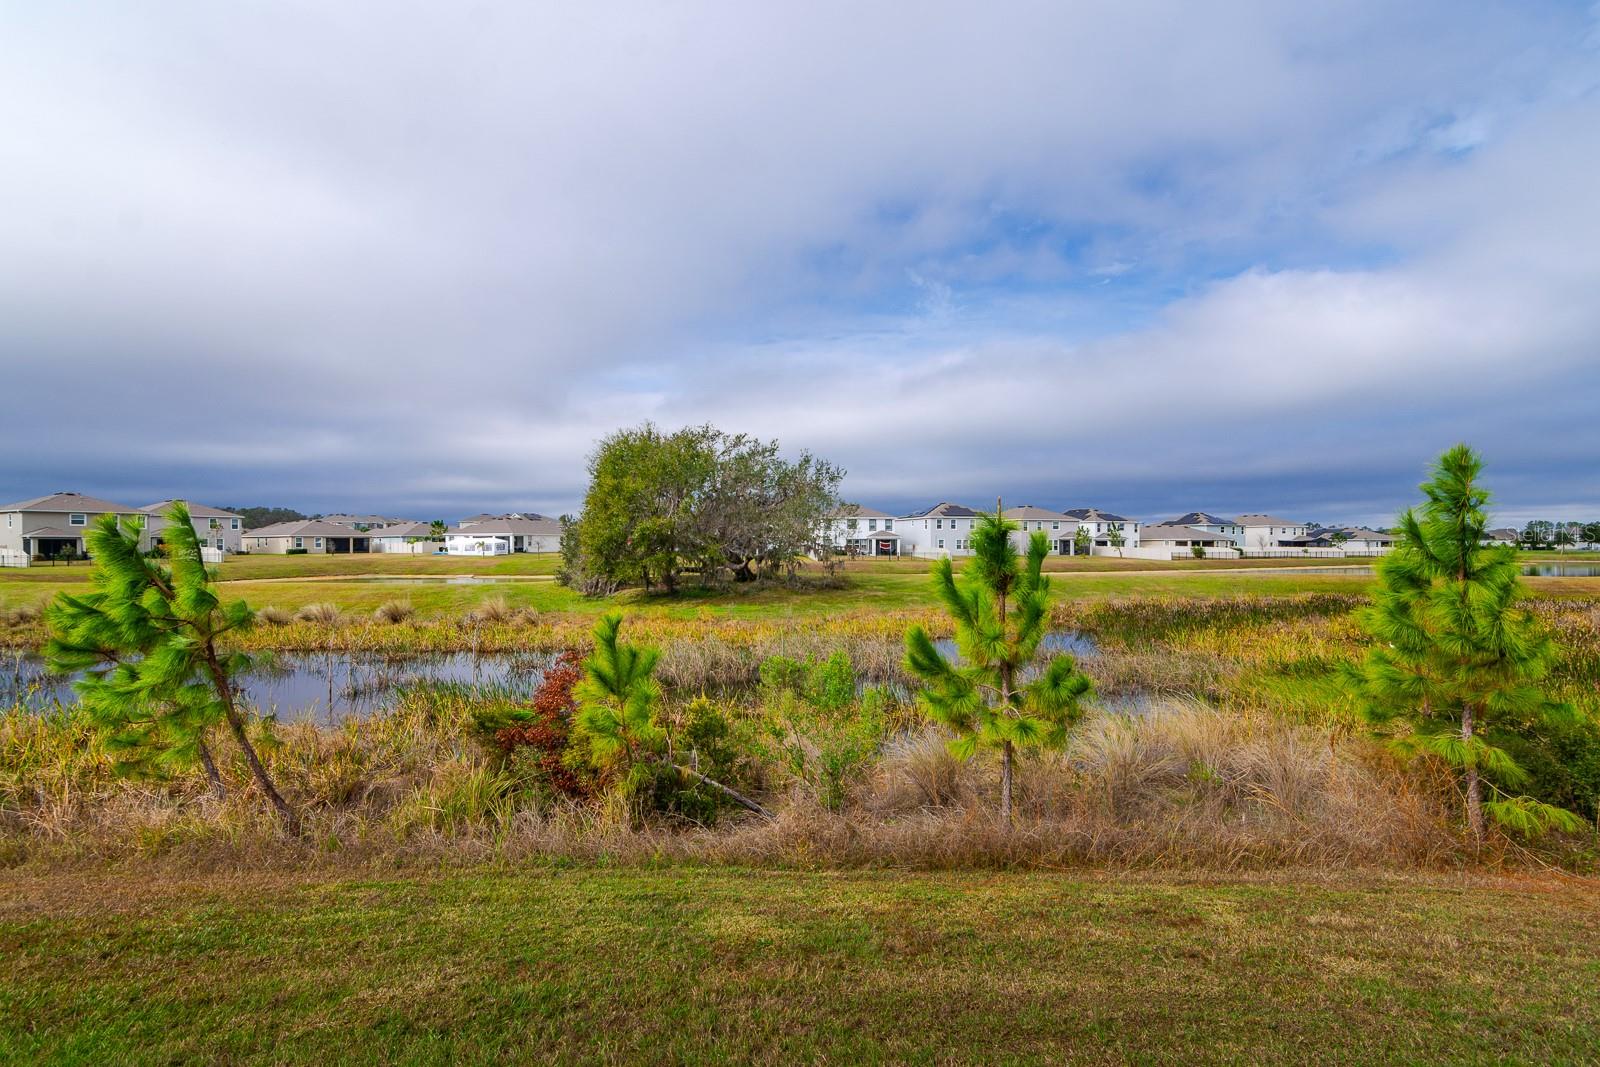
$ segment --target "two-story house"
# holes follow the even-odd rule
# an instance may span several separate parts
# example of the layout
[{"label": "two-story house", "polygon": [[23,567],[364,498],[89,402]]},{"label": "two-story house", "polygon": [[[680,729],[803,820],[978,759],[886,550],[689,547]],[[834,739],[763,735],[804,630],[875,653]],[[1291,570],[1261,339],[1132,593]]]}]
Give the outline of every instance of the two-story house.
[{"label": "two-story house", "polygon": [[901,554],[901,538],[895,527],[895,517],[885,512],[856,504],[847,504],[826,516],[825,536],[833,551],[853,556],[897,556]]},{"label": "two-story house", "polygon": [[1244,530],[1244,539],[1240,547],[1248,551],[1262,551],[1290,547],[1287,543],[1306,536],[1310,529],[1308,524],[1295,522],[1265,514],[1245,514],[1238,517],[1237,522]]},{"label": "two-story house", "polygon": [[1005,509],[1002,517],[1018,524],[1019,529],[1012,534],[1012,540],[1019,553],[1025,553],[1034,532],[1042,532],[1046,534],[1052,554],[1071,555],[1075,550],[1075,537],[1079,522],[1063,513],[1028,505],[1021,505]]},{"label": "two-story house", "polygon": [[1242,545],[1245,538],[1245,527],[1236,519],[1228,518],[1209,513],[1195,511],[1173,519],[1162,525],[1185,526],[1197,530],[1226,537],[1236,545]]},{"label": "two-story house", "polygon": [[[187,502],[192,525],[202,547],[219,549],[228,553],[237,553],[242,549],[243,519],[237,514],[201,504]],[[150,504],[137,509],[145,518],[144,544],[149,547],[162,541],[162,531],[167,524],[166,513],[175,501],[169,499]]]},{"label": "two-story house", "polygon": [[57,492],[49,495],[0,506],[0,555],[27,558],[81,557],[86,555],[85,532],[99,516],[107,514],[143,519],[138,509],[73,492]]},{"label": "two-story house", "polygon": [[1096,547],[1112,547],[1111,531],[1115,530],[1121,533],[1124,548],[1134,548],[1140,546],[1140,532],[1142,524],[1135,520],[1094,508],[1067,509],[1062,513],[1089,531],[1092,545]]},{"label": "two-story house", "polygon": [[900,536],[904,553],[928,557],[951,556],[968,556],[972,554],[971,537],[979,513],[973,509],[949,502],[942,502],[921,511],[900,517],[896,520],[895,529]]}]

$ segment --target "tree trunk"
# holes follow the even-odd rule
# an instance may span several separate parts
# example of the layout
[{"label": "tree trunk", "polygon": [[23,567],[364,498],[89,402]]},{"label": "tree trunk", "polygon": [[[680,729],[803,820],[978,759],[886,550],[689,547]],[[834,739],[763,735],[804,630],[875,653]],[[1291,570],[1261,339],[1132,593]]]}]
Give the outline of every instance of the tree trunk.
[{"label": "tree trunk", "polygon": [[1001,800],[1001,814],[1004,825],[1009,829],[1013,822],[1013,744],[1009,739],[1003,743],[1002,754]]},{"label": "tree trunk", "polygon": [[300,832],[300,822],[298,816],[278,791],[248,738],[243,719],[236,707],[233,689],[208,641],[206,660],[213,682],[224,706],[225,715],[231,732],[242,751],[253,776],[282,821],[287,835],[298,836]]},{"label": "tree trunk", "polygon": [[771,812],[755,801],[687,766],[673,763],[672,765],[680,772],[716,790],[740,805],[770,820],[775,818]]},{"label": "tree trunk", "polygon": [[[1465,772],[1466,809],[1469,828],[1476,846],[1481,846],[1484,838],[1484,819],[1482,807],[1482,786],[1479,773],[1474,763],[1469,762]],[[1471,704],[1463,706],[1462,721],[1462,739],[1470,744],[1474,734],[1474,710]]]},{"label": "tree trunk", "polygon": [[208,745],[202,738],[198,743],[198,754],[213,794],[219,801],[226,798],[226,788],[223,782]]}]

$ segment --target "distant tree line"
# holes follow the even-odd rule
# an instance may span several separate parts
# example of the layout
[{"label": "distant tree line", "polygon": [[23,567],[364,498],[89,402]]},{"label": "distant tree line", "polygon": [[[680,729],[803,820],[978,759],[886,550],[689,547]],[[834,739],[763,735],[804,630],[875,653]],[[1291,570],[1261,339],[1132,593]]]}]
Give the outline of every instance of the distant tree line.
[{"label": "distant tree line", "polygon": [[844,470],[805,451],[792,461],[781,456],[778,442],[725,432],[706,424],[668,433],[648,423],[640,427],[617,431],[601,441],[588,461],[590,481],[581,515],[563,517],[561,581],[584,592],[608,592],[628,585],[674,591],[688,573],[707,583],[729,575],[737,582],[792,569],[798,558],[827,550],[826,524],[830,513],[839,506],[838,489]]},{"label": "distant tree line", "polygon": [[1529,520],[1519,537],[1521,545],[1530,548],[1561,548],[1581,543],[1593,545],[1600,542],[1600,521],[1581,522],[1569,521]]},{"label": "distant tree line", "polygon": [[257,529],[278,523],[303,520],[311,517],[289,508],[255,506],[251,507],[228,506],[222,509],[242,516],[244,529]]}]

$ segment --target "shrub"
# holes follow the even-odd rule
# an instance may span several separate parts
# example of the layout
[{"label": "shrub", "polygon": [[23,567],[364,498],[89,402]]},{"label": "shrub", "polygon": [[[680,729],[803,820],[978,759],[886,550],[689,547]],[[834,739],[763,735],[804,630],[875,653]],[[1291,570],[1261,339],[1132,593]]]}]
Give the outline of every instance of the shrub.
[{"label": "shrub", "polygon": [[376,621],[389,624],[396,624],[404,622],[414,615],[415,609],[408,601],[392,600],[384,603],[374,610],[373,617]]},{"label": "shrub", "polygon": [[579,653],[568,650],[548,669],[528,705],[495,705],[474,709],[471,722],[478,737],[503,754],[510,770],[546,796],[585,797],[593,792],[594,779],[581,762],[568,756],[572,715],[576,708],[573,690],[582,676]]},{"label": "shrub", "polygon": [[309,550],[302,548],[290,548],[285,551],[284,555],[303,555],[307,554]]},{"label": "shrub", "polygon": [[287,625],[294,621],[294,614],[283,608],[269,605],[262,608],[257,612],[258,621],[264,624],[275,626]]},{"label": "shrub", "polygon": [[342,618],[339,608],[334,604],[327,602],[321,602],[303,606],[294,617],[300,621],[324,624],[332,626],[338,624]]}]

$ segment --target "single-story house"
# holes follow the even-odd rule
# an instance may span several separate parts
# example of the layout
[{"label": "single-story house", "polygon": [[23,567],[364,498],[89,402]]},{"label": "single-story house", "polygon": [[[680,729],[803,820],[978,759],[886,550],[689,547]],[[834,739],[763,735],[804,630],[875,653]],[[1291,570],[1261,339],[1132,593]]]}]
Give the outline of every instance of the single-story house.
[{"label": "single-story house", "polygon": [[493,555],[511,553],[552,553],[560,551],[561,524],[553,519],[507,518],[503,519],[481,519],[449,529],[446,534],[446,551],[452,555]]},{"label": "single-story house", "polygon": [[1520,532],[1513,528],[1496,528],[1486,531],[1482,543],[1488,545],[1509,545],[1514,546],[1520,543]]},{"label": "single-story house", "polygon": [[1051,554],[1070,555],[1075,551],[1075,536],[1079,523],[1063,513],[1030,505],[1021,505],[1005,509],[1002,514],[1005,519],[1017,522],[1019,529],[1011,538],[1019,552],[1025,552],[1034,532],[1044,532],[1049,541]]},{"label": "single-story house", "polygon": [[1345,535],[1341,541],[1341,547],[1348,550],[1355,549],[1377,551],[1387,550],[1393,547],[1395,539],[1392,535],[1362,527],[1342,528],[1339,532]]},{"label": "single-story house", "polygon": [[312,554],[335,554],[366,553],[370,551],[370,539],[367,534],[349,527],[320,520],[297,520],[275,524],[245,532],[242,541],[244,550],[253,553],[286,554],[292,550],[302,551]]},{"label": "single-story house", "polygon": [[[186,502],[190,513],[191,522],[202,547],[219,549],[230,554],[240,552],[242,545],[242,516],[195,502]],[[153,545],[162,541],[162,530],[166,524],[166,512],[175,501],[169,499],[150,504],[138,509],[145,517],[146,545]]]},{"label": "single-story house", "polygon": [[835,551],[854,556],[897,556],[901,554],[901,538],[894,528],[895,518],[888,513],[856,504],[846,504],[827,516],[825,534],[829,543]]},{"label": "single-story house", "polygon": [[433,529],[431,523],[415,522],[387,526],[367,531],[371,552],[417,552],[417,545],[422,544],[428,551],[444,549],[443,541],[433,541]]},{"label": "single-story house", "polygon": [[1146,549],[1164,549],[1177,553],[1192,554],[1197,545],[1205,552],[1234,557],[1238,546],[1230,536],[1216,531],[1172,523],[1158,523],[1143,526],[1140,532],[1140,547]]},{"label": "single-story house", "polygon": [[0,555],[22,559],[86,556],[85,532],[99,516],[107,514],[142,520],[145,516],[136,508],[73,492],[65,491],[0,506]]}]

